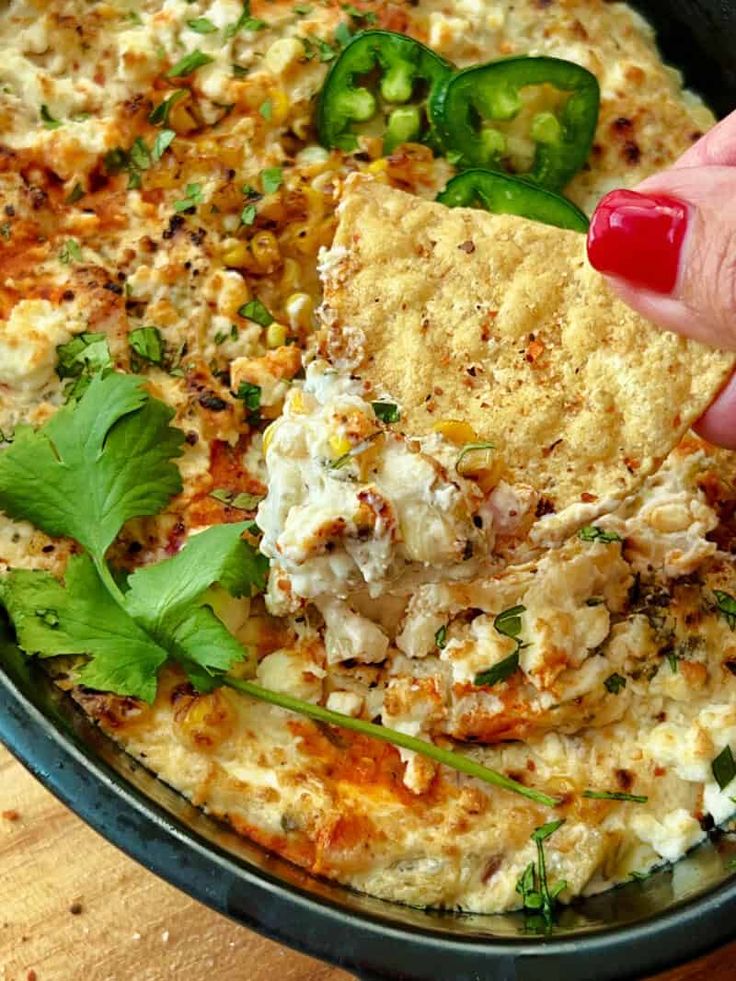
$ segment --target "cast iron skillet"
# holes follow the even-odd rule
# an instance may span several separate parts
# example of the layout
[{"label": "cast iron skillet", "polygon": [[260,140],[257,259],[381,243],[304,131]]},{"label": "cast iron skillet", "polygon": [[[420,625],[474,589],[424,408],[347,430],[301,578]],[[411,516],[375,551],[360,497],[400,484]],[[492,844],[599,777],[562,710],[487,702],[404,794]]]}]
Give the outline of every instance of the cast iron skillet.
[{"label": "cast iron skillet", "polygon": [[[643,976],[702,953],[736,936],[736,880],[725,867],[736,854],[736,842],[717,836],[672,869],[565,909],[552,937],[527,935],[521,915],[487,916],[427,912],[381,902],[309,876],[210,820],[122,753],[33,668],[27,667],[0,623],[0,641],[7,670],[0,670],[0,740],[54,793],[104,836],[151,870],[213,908],[280,941],[347,968],[367,981],[385,979],[461,981],[593,981],[616,981]],[[655,26],[666,60],[685,70],[687,80],[721,116],[736,107],[736,1],[717,0],[652,0],[636,4]]]}]

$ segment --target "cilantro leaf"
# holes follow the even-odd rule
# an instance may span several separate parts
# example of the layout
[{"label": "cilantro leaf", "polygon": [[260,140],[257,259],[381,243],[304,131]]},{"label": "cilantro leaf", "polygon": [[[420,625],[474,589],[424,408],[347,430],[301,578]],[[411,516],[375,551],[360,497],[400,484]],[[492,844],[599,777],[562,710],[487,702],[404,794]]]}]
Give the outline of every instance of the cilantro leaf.
[{"label": "cilantro leaf", "polygon": [[81,683],[94,688],[142,698],[150,703],[155,695],[158,670],[169,656],[115,601],[102,583],[89,555],[71,557],[67,567],[64,586],[48,573],[43,571],[13,570],[0,583],[0,598],[13,622],[20,646],[27,652],[47,656],[63,654],[85,654],[92,658],[81,670],[79,677]]},{"label": "cilantro leaf", "polygon": [[101,562],[110,544],[128,518],[157,514],[182,487],[180,473],[171,460],[180,454],[184,434],[168,425],[174,412],[163,403],[151,398],[142,388],[139,378],[115,373],[94,378],[79,402],[66,405],[37,431],[25,425],[17,428],[14,441],[0,456],[0,507],[10,518],[29,521],[52,536],[70,536],[88,550],[96,562]]},{"label": "cilantro leaf", "polygon": [[186,672],[190,680],[199,691],[207,691],[221,683],[221,675],[243,659],[246,653],[244,648],[209,607],[201,606],[188,609],[166,634],[165,641],[167,647]]},{"label": "cilantro leaf", "polygon": [[251,545],[242,539],[243,533],[252,527],[252,522],[241,522],[233,524],[216,525],[190,538],[184,548],[173,558],[151,565],[141,567],[130,577],[126,603],[132,615],[155,634],[171,630],[171,625],[214,584],[218,583],[234,596],[250,595],[264,587],[268,561]]}]

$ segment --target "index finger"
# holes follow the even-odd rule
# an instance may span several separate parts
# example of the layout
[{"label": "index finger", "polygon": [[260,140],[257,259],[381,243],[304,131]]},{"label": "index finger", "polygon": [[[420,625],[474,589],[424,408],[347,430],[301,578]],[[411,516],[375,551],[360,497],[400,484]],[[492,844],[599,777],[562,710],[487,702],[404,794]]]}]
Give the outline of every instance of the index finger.
[{"label": "index finger", "polygon": [[690,148],[672,165],[673,169],[685,167],[719,165],[736,166],[736,110],[710,130]]}]

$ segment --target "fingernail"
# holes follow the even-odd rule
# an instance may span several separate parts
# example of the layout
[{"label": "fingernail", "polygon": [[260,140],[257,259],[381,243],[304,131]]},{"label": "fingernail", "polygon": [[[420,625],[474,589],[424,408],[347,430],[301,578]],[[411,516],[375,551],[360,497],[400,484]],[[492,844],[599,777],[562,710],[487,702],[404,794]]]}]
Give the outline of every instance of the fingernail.
[{"label": "fingernail", "polygon": [[587,243],[589,260],[595,269],[602,273],[623,279],[633,285],[664,295],[672,294],[677,281],[682,246],[687,228],[689,209],[686,203],[674,197],[662,194],[646,194],[625,190],[616,190],[606,195],[599,204],[591,220]]}]

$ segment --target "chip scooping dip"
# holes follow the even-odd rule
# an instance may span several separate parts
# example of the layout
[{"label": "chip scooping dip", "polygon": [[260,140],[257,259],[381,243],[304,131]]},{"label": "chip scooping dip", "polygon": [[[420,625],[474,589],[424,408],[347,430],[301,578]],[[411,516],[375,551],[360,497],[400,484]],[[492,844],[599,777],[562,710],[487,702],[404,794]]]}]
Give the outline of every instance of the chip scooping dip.
[{"label": "chip scooping dip", "polygon": [[586,260],[584,235],[516,217],[462,208],[450,209],[359,176],[347,180],[335,240],[323,263],[326,333],[324,344],[332,360],[348,359],[352,370],[401,404],[402,430],[416,435],[441,430],[448,419],[468,424],[479,442],[491,442],[510,483],[531,485],[543,501],[543,516],[569,509],[564,520],[546,517],[547,528],[580,524],[604,512],[652,473],[712,400],[734,365],[734,356],[660,330],[626,307]]}]

